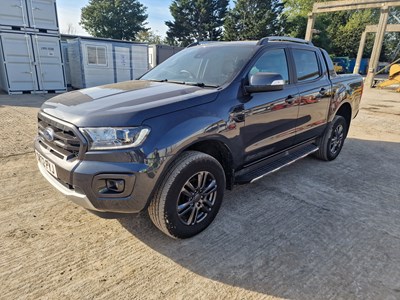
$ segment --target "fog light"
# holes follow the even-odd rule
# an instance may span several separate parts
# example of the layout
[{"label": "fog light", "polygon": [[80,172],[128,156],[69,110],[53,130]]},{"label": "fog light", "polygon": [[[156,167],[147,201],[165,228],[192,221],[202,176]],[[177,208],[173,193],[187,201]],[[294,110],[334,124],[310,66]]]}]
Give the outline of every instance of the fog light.
[{"label": "fog light", "polygon": [[117,193],[121,193],[124,191],[125,187],[125,181],[122,179],[106,179],[106,186],[108,190]]},{"label": "fog light", "polygon": [[92,189],[96,197],[100,199],[125,198],[131,196],[135,182],[135,176],[132,174],[99,174],[94,177],[92,183]]}]

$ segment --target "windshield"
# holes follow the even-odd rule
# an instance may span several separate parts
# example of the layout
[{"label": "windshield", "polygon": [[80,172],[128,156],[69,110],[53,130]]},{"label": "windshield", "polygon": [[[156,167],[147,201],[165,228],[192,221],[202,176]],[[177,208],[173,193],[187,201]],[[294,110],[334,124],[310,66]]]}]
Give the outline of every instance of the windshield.
[{"label": "windshield", "polygon": [[165,81],[186,84],[191,84],[201,86],[205,86],[218,87],[229,81],[242,69],[244,65],[250,58],[254,51],[254,46],[248,45],[234,45],[205,46],[198,46],[187,48],[174,55],[161,64],[157,66],[139,79],[144,80]]}]

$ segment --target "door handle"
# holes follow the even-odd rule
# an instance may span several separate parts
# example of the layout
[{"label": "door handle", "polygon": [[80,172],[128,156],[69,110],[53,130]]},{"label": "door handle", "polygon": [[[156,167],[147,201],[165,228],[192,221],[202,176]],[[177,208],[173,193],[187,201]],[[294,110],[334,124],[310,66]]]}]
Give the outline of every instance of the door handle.
[{"label": "door handle", "polygon": [[295,101],[295,98],[291,95],[289,95],[285,100],[286,103],[291,104]]},{"label": "door handle", "polygon": [[245,114],[243,113],[239,113],[241,114],[237,114],[232,117],[232,119],[236,122],[241,123],[239,122],[244,122],[245,120]]},{"label": "door handle", "polygon": [[236,122],[244,122],[245,120],[245,118],[244,105],[239,105],[235,107],[234,107],[230,114],[231,121],[232,120]]},{"label": "door handle", "polygon": [[319,92],[320,95],[323,96],[326,94],[327,90],[325,88],[321,88]]}]

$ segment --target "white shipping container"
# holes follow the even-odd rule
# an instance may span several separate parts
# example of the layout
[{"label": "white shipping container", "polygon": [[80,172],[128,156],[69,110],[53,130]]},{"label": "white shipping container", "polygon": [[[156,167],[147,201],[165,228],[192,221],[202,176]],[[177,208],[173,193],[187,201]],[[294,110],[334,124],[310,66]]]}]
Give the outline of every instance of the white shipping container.
[{"label": "white shipping container", "polygon": [[47,29],[54,32],[59,30],[56,4],[56,0],[1,0],[0,19],[0,25],[2,29],[15,29],[14,26],[18,29],[34,30],[47,33]]},{"label": "white shipping container", "polygon": [[28,13],[27,8],[26,1],[16,0],[1,0],[0,19],[0,25],[16,26],[21,27],[29,27]]},{"label": "white shipping container", "polygon": [[0,88],[9,93],[33,92],[46,91],[62,92],[66,90],[63,63],[59,37],[50,35],[7,32],[0,32],[0,70],[1,76]]},{"label": "white shipping container", "polygon": [[56,4],[56,0],[26,0],[27,4],[27,8],[29,17],[29,26],[36,29],[59,30]]},{"label": "white shipping container", "polygon": [[68,40],[68,49],[69,65],[71,77],[71,84],[73,88],[87,88],[107,84],[131,80],[137,78],[148,70],[147,57],[147,44],[141,44],[129,42],[113,40],[85,37]]}]

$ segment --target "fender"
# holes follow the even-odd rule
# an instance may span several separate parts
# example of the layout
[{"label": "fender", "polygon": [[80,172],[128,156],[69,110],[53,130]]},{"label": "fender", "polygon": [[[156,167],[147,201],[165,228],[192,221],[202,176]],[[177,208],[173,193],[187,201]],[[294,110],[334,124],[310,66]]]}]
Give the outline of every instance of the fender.
[{"label": "fender", "polygon": [[345,103],[349,104],[351,108],[351,114],[350,119],[352,119],[357,115],[363,90],[363,83],[355,78],[351,76],[342,75],[341,77],[336,77],[332,78],[332,98],[329,109],[328,116],[328,122],[331,122],[337,113]]}]

